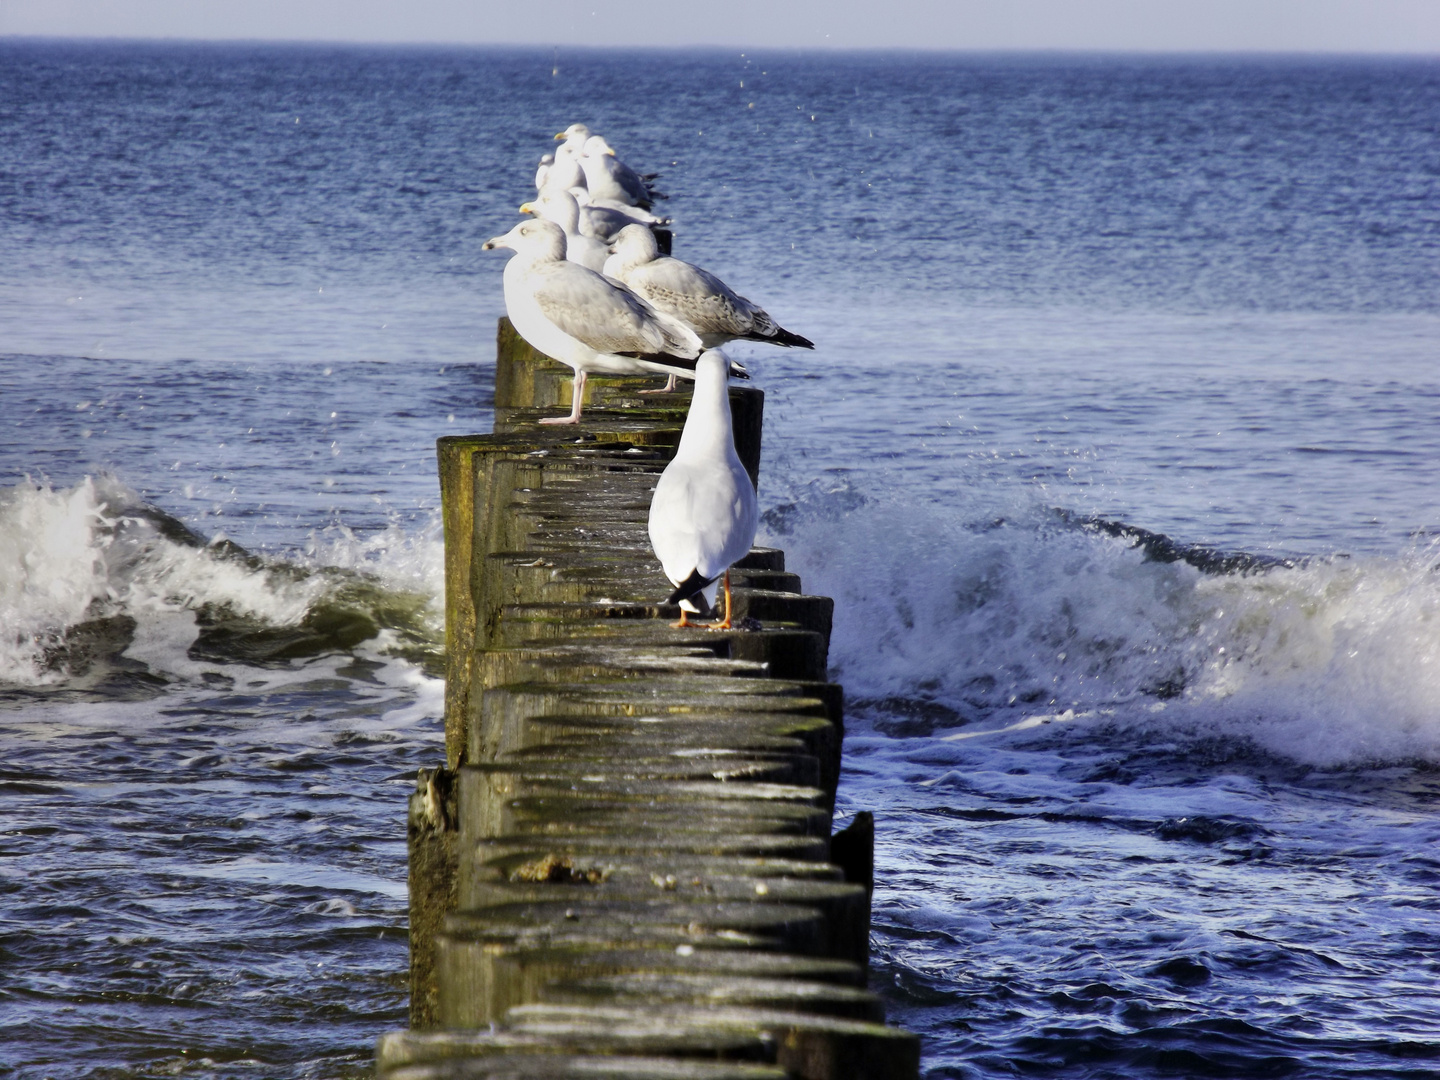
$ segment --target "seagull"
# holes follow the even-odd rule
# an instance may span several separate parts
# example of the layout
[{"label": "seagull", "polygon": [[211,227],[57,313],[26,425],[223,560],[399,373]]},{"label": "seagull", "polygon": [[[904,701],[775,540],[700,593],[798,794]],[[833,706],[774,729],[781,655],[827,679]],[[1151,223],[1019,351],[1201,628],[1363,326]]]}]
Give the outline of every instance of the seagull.
[{"label": "seagull", "polygon": [[[562,227],[544,218],[522,221],[505,234],[484,242],[483,250],[507,248],[515,252],[504,270],[504,290],[507,312],[518,334],[537,350],[575,370],[571,413],[566,417],[541,419],[541,424],[575,424],[580,420],[584,388],[589,371],[617,374],[678,374],[692,379],[697,358],[703,350],[698,338],[684,326],[658,311],[626,287],[565,258],[566,237]],[[748,377],[738,364],[731,368],[741,377]]]},{"label": "seagull", "polygon": [[540,159],[535,178],[535,186],[538,191],[543,191],[546,186],[550,170],[555,161],[555,154],[544,154]]},{"label": "seagull", "polygon": [[645,209],[651,208],[653,194],[641,177],[616,157],[615,152],[602,136],[590,136],[584,144],[584,152],[580,160],[586,179],[586,187],[594,198],[611,200]]},{"label": "seagull", "polygon": [[[682,260],[660,255],[653,231],[638,225],[623,228],[610,248],[613,253],[603,266],[604,275],[622,282],[662,312],[682,322],[698,336],[706,348],[713,348],[735,340],[760,341],[790,347],[814,348],[812,341],[779,327],[763,309],[740,296],[711,273]],[[674,390],[673,379],[664,390]]]},{"label": "seagull", "polygon": [[548,154],[543,156],[536,177],[537,192],[549,186],[566,190],[576,187],[584,187],[586,183],[585,175],[581,163],[582,148],[566,143],[556,149],[553,155]]},{"label": "seagull", "polygon": [[638,207],[630,206],[611,200],[598,200],[592,197],[586,188],[578,186],[570,189],[570,193],[576,200],[580,208],[579,228],[582,233],[609,244],[618,234],[626,225],[665,226],[671,223],[671,218],[658,216]]},{"label": "seagull", "polygon": [[688,613],[709,614],[723,576],[725,616],[711,628],[730,629],[733,605],[729,568],[750,550],[758,525],[757,493],[734,447],[728,388],[729,359],[716,349],[701,354],[695,366],[695,388],[676,454],[660,477],[650,506],[648,528],[652,546],[667,577],[676,587],[666,602],[680,604],[681,618],[675,627],[689,627]]},{"label": "seagull", "polygon": [[584,233],[580,226],[581,209],[575,198],[569,191],[548,187],[541,190],[535,199],[520,206],[518,212],[544,218],[560,226],[565,233],[566,245],[565,258],[598,273],[602,271],[609,252],[608,246],[602,241]]},{"label": "seagull", "polygon": [[574,123],[555,136],[555,140],[563,142],[562,150],[568,149],[574,152],[577,156],[583,152],[585,144],[592,134],[589,128],[584,123]]}]

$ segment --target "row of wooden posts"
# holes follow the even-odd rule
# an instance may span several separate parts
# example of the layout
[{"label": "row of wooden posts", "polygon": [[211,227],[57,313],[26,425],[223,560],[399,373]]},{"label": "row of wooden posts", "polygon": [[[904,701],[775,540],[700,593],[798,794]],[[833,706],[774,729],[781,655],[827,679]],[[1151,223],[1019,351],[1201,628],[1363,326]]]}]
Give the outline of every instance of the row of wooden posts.
[{"label": "row of wooden posts", "polygon": [[[735,569],[737,628],[726,631],[672,629],[677,612],[656,601],[669,591],[645,534],[650,494],[679,437],[689,393],[638,396],[654,380],[594,378],[580,428],[539,427],[537,418],[568,404],[569,371],[533,351],[500,321],[493,435],[441,439],[439,449],[445,529],[447,630],[446,765],[422,772],[409,808],[411,1028],[381,1037],[377,1064],[386,1079],[587,1077],[708,1080],[908,1080],[918,1075],[918,1039],[885,1023],[881,1000],[866,987],[873,837],[869,814],[831,835],[843,729],[841,688],[825,680],[833,601],[806,595],[778,549],[756,549]],[[759,476],[763,392],[736,386],[731,391],[737,449],[753,479]]]}]

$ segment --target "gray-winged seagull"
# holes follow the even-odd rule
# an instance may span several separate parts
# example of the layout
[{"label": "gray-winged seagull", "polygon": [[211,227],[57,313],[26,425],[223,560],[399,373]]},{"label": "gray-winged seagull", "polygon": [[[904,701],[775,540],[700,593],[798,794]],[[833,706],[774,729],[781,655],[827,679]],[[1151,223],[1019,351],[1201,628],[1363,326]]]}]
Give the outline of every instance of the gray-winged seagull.
[{"label": "gray-winged seagull", "polygon": [[505,234],[485,242],[483,249],[509,248],[515,252],[504,270],[504,292],[508,314],[518,334],[538,351],[573,368],[575,375],[570,416],[544,418],[539,423],[572,424],[580,420],[585,382],[589,372],[681,375],[691,379],[702,347],[697,337],[683,325],[659,312],[628,288],[565,258],[566,238],[561,227],[545,219],[522,221]]},{"label": "gray-winged seagull", "polygon": [[[813,348],[812,342],[779,326],[763,309],[733,291],[712,273],[681,260],[661,255],[652,230],[638,225],[624,227],[609,248],[613,253],[603,266],[603,274],[628,286],[662,312],[675,318],[694,331],[708,349],[736,340],[760,341],[785,346]],[[669,381],[664,389],[674,389],[674,380]]]},{"label": "gray-winged seagull", "polygon": [[521,205],[518,210],[523,214],[531,214],[553,222],[561,227],[566,236],[566,259],[597,272],[602,272],[608,253],[608,247],[604,242],[584,233],[581,227],[581,208],[575,197],[567,190],[549,187],[540,190],[535,199]]},{"label": "gray-winged seagull", "polygon": [[579,161],[585,175],[587,189],[594,198],[613,200],[621,203],[649,209],[656,194],[636,172],[616,157],[615,152],[603,137],[596,135],[588,138],[584,145],[584,152]]}]

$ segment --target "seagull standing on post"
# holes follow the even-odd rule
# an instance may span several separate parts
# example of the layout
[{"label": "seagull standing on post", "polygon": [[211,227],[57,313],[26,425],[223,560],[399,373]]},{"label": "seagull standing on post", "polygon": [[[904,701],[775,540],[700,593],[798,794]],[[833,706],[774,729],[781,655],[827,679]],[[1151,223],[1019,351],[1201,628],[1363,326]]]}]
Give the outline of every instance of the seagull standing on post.
[{"label": "seagull standing on post", "polygon": [[611,253],[604,266],[605,275],[626,285],[661,311],[691,327],[708,349],[736,340],[756,341],[791,347],[814,348],[812,341],[779,326],[762,308],[738,294],[712,273],[682,260],[660,254],[653,232],[642,225],[628,225],[620,231],[610,246]]},{"label": "seagull standing on post", "polygon": [[667,602],[679,602],[682,616],[676,627],[689,626],[688,613],[707,614],[714,603],[721,578],[724,584],[725,604],[724,618],[712,628],[729,629],[732,624],[732,600],[729,569],[751,549],[758,524],[757,493],[734,447],[728,388],[729,359],[714,349],[701,355],[695,366],[695,389],[676,455],[660,477],[650,506],[648,528],[653,548],[666,575],[676,587]]},{"label": "seagull standing on post", "polygon": [[516,253],[505,266],[504,289],[507,312],[518,334],[540,352],[571,367],[575,373],[570,416],[542,418],[541,424],[578,424],[587,373],[692,375],[701,347],[697,338],[684,326],[658,312],[630,290],[566,258],[566,236],[560,226],[543,218],[523,221],[507,233],[486,242],[482,249],[509,248]]},{"label": "seagull standing on post", "polygon": [[596,272],[601,272],[608,257],[608,246],[602,241],[585,234],[580,227],[581,207],[569,191],[556,188],[543,188],[534,199],[519,206],[519,212],[545,218],[560,226],[566,236],[566,259]]},{"label": "seagull standing on post", "polygon": [[583,150],[568,143],[559,146],[554,155],[544,155],[552,160],[546,163],[542,157],[543,176],[541,170],[537,170],[536,182],[537,192],[547,187],[554,187],[564,190],[577,186],[584,187],[586,182],[584,172],[580,161]]},{"label": "seagull standing on post", "polygon": [[[652,205],[654,193],[642,178],[632,169],[617,158],[615,152],[602,136],[590,136],[586,141],[579,161],[585,175],[587,189],[594,198],[611,200],[649,210]],[[571,132],[579,125],[572,125]]]},{"label": "seagull standing on post", "polygon": [[671,224],[671,218],[659,216],[635,206],[630,206],[611,200],[596,200],[584,187],[575,187],[569,190],[580,206],[580,230],[585,234],[609,243],[628,225],[637,224],[648,227],[662,227]]},{"label": "seagull standing on post", "polygon": [[[622,228],[609,249],[612,253],[601,268],[604,275],[626,285],[660,311],[690,328],[708,349],[736,340],[758,341],[789,347],[814,348],[813,342],[778,325],[762,308],[736,293],[712,273],[687,262],[660,254],[653,231],[639,225]],[[661,392],[674,390],[676,382],[672,377]]]}]

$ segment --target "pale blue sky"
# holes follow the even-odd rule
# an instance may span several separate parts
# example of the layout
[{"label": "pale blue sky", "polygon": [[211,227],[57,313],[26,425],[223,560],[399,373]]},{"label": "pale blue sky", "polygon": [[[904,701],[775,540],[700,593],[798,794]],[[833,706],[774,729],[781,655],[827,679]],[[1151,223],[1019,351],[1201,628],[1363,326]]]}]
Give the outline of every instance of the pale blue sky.
[{"label": "pale blue sky", "polygon": [[1378,52],[1440,54],[1440,0],[915,0],[676,0],[667,7],[662,0],[509,0],[178,0],[0,0],[0,36],[15,35],[426,43],[574,45],[693,45],[822,48],[1070,49],[1074,50]]}]

